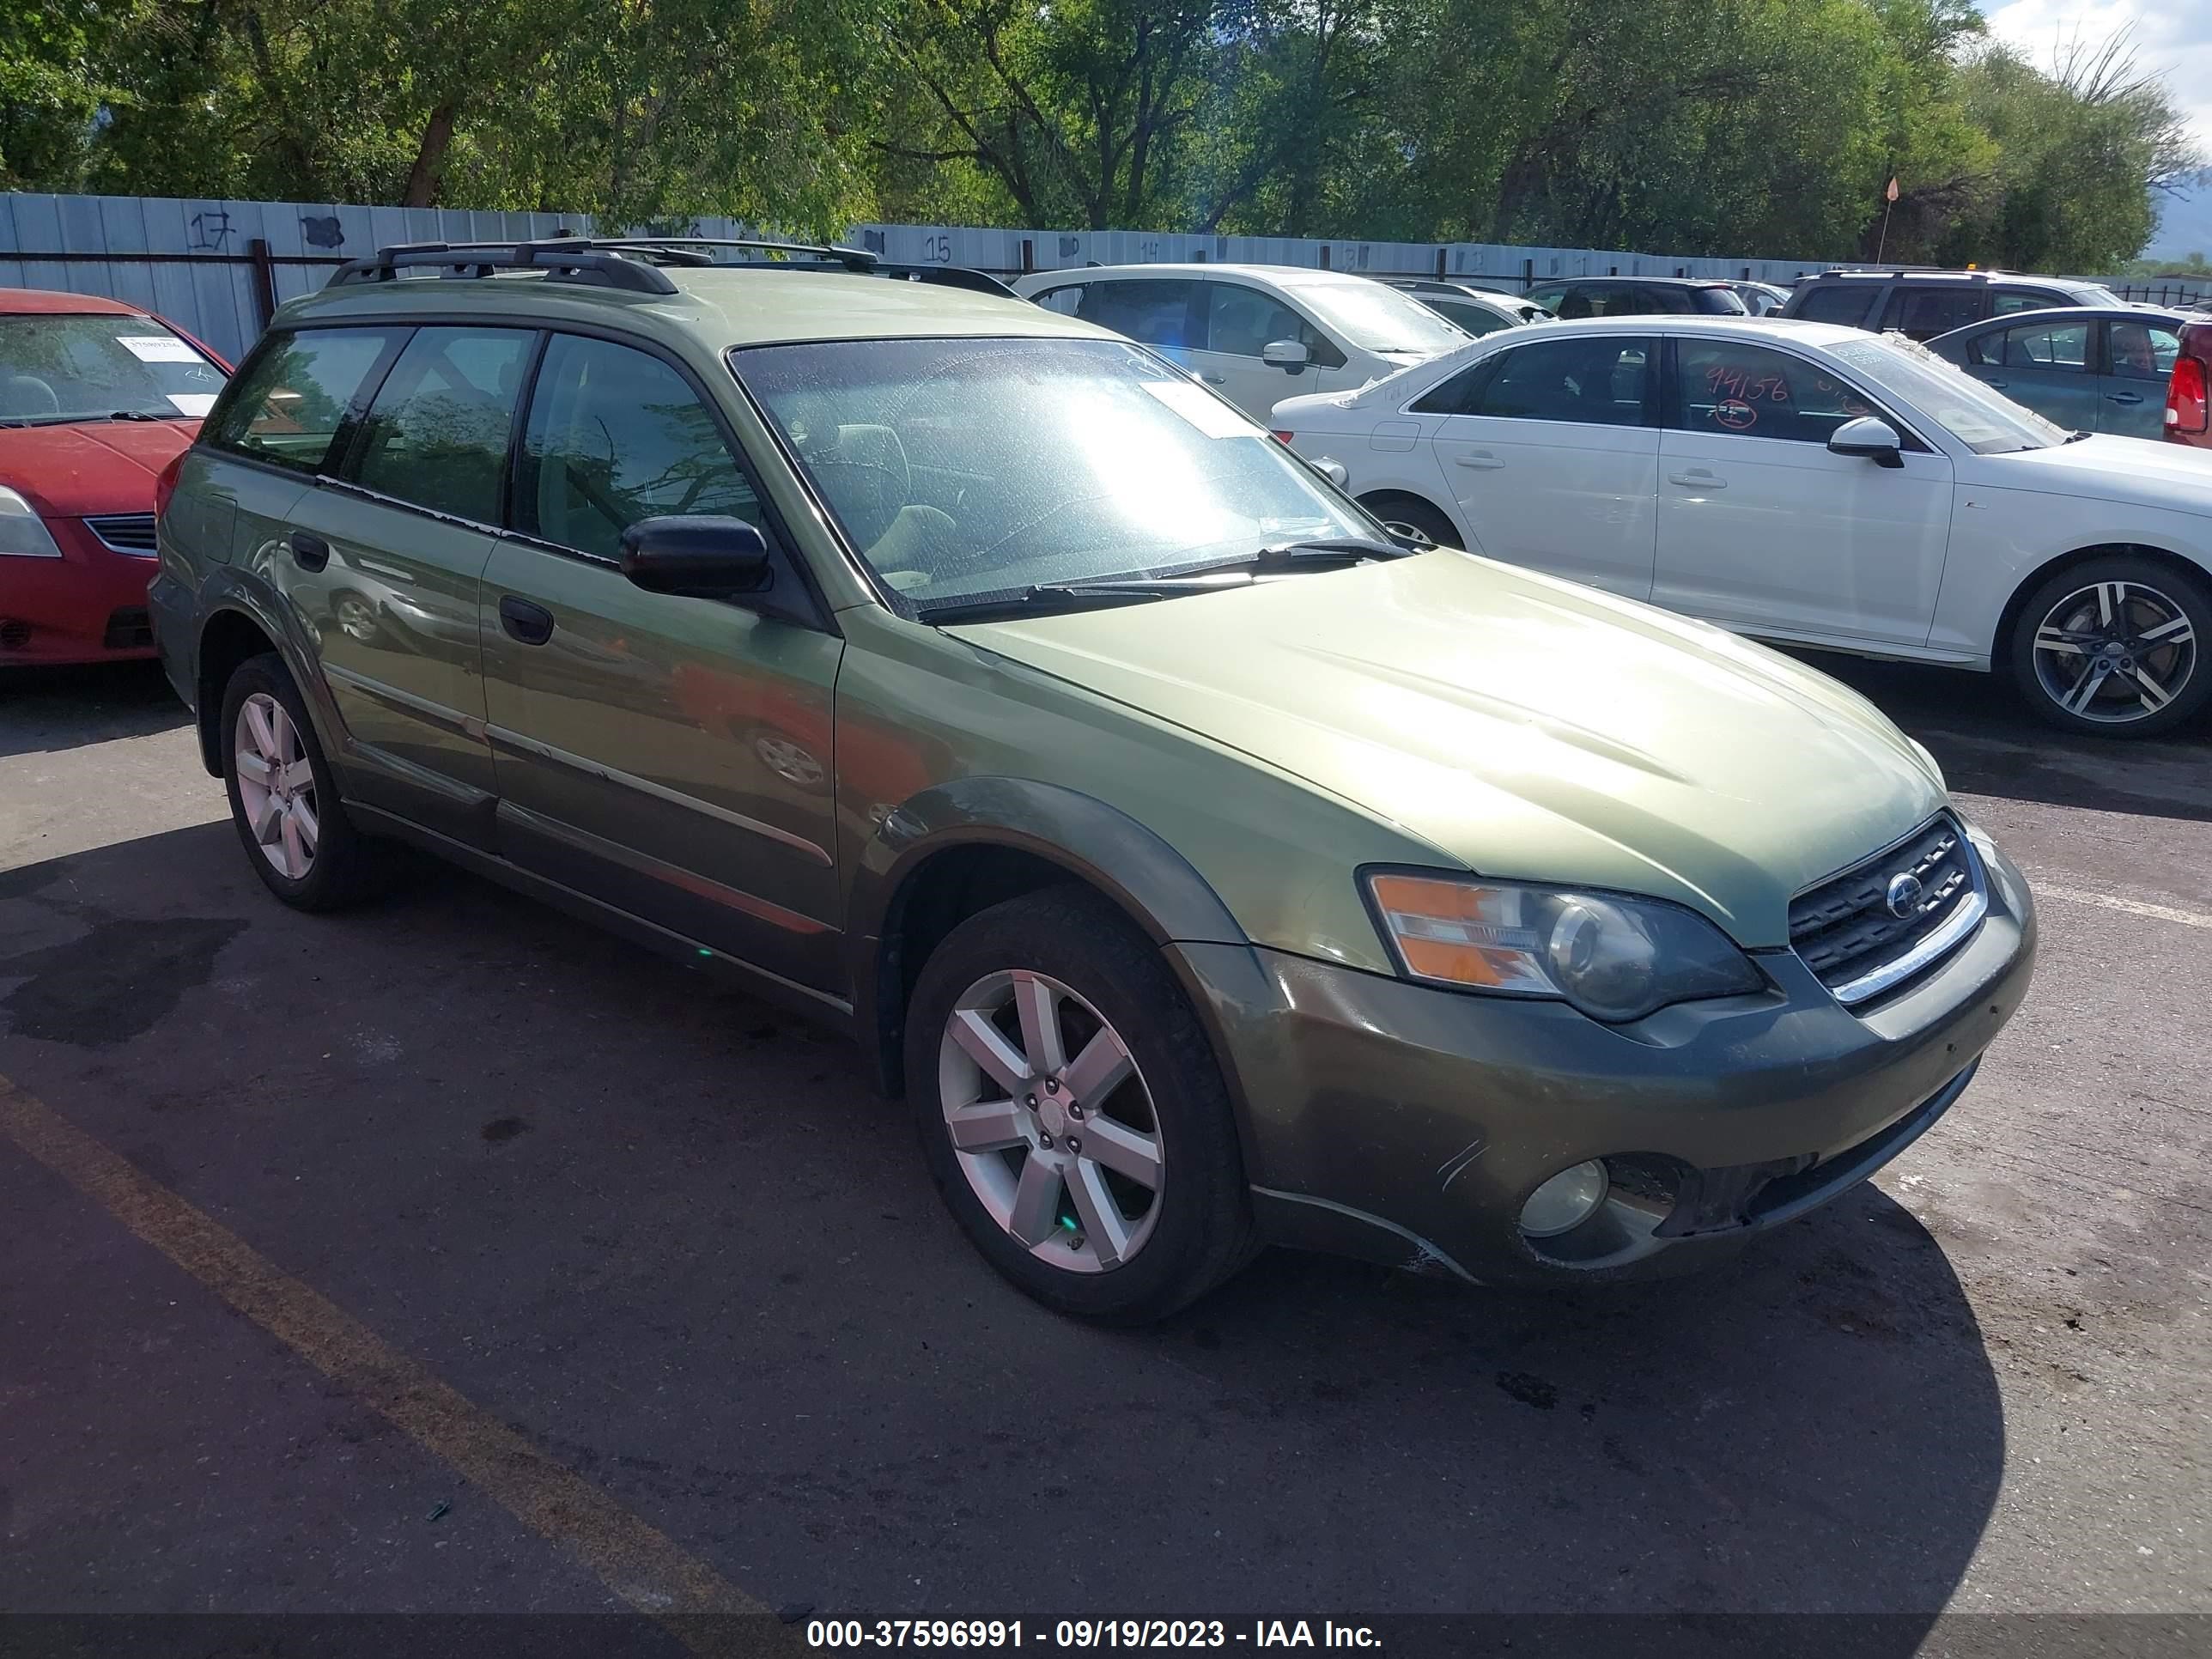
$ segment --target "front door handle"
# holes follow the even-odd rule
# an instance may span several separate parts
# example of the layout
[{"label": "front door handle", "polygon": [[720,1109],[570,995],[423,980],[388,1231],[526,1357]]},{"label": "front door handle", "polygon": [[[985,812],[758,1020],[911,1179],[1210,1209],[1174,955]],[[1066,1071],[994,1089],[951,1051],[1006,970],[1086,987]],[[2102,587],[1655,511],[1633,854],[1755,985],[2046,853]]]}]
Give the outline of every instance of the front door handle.
[{"label": "front door handle", "polygon": [[2008,384],[2007,380],[1994,379],[1986,379],[1983,382],[1994,389],[2005,389]]},{"label": "front door handle", "polygon": [[1720,489],[1727,488],[1725,481],[1714,474],[1701,470],[1687,472],[1672,473],[1668,475],[1669,482],[1680,486],[1708,489]]},{"label": "front door handle", "polygon": [[1474,451],[1458,453],[1454,458],[1455,464],[1463,467],[1477,470],[1492,470],[1504,467],[1506,463],[1489,452]]},{"label": "front door handle", "polygon": [[1207,372],[1202,374],[1201,377],[1205,383],[1211,385],[1222,385],[1226,383],[1226,376],[1218,373]]},{"label": "front door handle", "polygon": [[2131,392],[2117,392],[2106,394],[2110,400],[2120,404],[2139,404],[2144,401],[2142,395]]},{"label": "front door handle", "polygon": [[327,567],[331,553],[330,544],[325,538],[307,532],[296,530],[289,536],[289,545],[296,562],[303,569],[319,573]]},{"label": "front door handle", "polygon": [[554,618],[550,611],[535,603],[507,594],[499,599],[498,611],[503,629],[518,641],[530,645],[542,645],[549,641],[554,629]]}]

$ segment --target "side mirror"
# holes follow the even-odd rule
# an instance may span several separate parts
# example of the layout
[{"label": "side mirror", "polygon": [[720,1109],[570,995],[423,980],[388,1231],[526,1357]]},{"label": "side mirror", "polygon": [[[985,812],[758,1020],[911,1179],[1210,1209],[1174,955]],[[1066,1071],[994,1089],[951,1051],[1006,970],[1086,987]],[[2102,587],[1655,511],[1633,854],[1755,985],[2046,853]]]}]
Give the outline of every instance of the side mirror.
[{"label": "side mirror", "polygon": [[1302,372],[1308,365],[1310,356],[1310,349],[1304,343],[1291,340],[1279,340],[1266,343],[1261,353],[1263,362],[1272,367],[1279,368],[1293,375]]},{"label": "side mirror", "polygon": [[1347,489],[1349,482],[1348,470],[1344,464],[1330,457],[1316,458],[1313,464],[1316,470],[1322,473],[1340,490]]},{"label": "side mirror", "polygon": [[1884,468],[1902,468],[1901,439],[1896,429],[1881,418],[1869,416],[1848,420],[1833,431],[1826,447],[1836,454],[1871,459]]},{"label": "side mirror", "polygon": [[761,530],[743,520],[727,516],[699,515],[650,517],[628,526],[621,538],[621,570],[631,582],[647,591],[678,596],[720,597],[754,591],[769,577],[771,568],[769,550]]}]

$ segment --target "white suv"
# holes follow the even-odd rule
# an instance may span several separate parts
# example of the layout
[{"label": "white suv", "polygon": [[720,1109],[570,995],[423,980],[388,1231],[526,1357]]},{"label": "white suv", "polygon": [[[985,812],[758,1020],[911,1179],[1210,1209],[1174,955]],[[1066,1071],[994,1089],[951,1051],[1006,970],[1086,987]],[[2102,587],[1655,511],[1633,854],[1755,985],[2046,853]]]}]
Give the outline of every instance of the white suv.
[{"label": "white suv", "polygon": [[1368,277],[1301,267],[1197,264],[1163,264],[1063,270],[1031,274],[1013,283],[1016,293],[1057,313],[1102,325],[1153,348],[1185,368],[1263,423],[1275,401],[1293,394],[1350,390],[1468,343],[1471,336],[1403,293]]}]

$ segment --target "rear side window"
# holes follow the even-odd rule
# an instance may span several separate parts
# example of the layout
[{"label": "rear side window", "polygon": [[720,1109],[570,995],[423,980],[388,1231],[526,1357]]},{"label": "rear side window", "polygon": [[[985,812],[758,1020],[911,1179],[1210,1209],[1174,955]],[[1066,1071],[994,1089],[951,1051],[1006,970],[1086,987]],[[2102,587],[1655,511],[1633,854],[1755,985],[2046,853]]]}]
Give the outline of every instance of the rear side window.
[{"label": "rear side window", "polygon": [[396,342],[398,332],[387,329],[309,329],[268,339],[230,386],[204,428],[203,438],[216,447],[309,474],[323,471],[339,426],[374,369]]},{"label": "rear side window", "polygon": [[1694,289],[1696,310],[1705,313],[1735,315],[1748,314],[1749,308],[1741,296],[1733,290],[1723,287]]},{"label": "rear side window", "polygon": [[1140,279],[1097,283],[1086,286],[1075,314],[1080,319],[1150,345],[1169,349],[1188,349],[1200,344],[1202,321],[1194,325],[1192,317],[1200,284],[1189,280]]},{"label": "rear side window", "polygon": [[1035,295],[1033,301],[1042,308],[1063,316],[1074,317],[1079,315],[1085,292],[1085,286],[1079,283],[1051,288]]},{"label": "rear side window", "polygon": [[1883,328],[1900,330],[1911,338],[1924,341],[1982,319],[1987,291],[1963,285],[1937,289],[1900,287],[1893,295],[1884,313]]},{"label": "rear side window", "polygon": [[1494,360],[1495,368],[1456,412],[1491,417],[1635,426],[1644,424],[1649,366],[1653,357],[1650,341],[1599,337],[1536,342],[1504,351]]},{"label": "rear side window", "polygon": [[599,339],[556,333],[550,341],[536,380],[525,436],[517,516],[520,527],[549,541],[611,560],[618,557],[623,531],[642,519],[663,515],[732,515],[759,526],[763,519],[757,495],[725,442],[712,413],[681,374],[652,354]]},{"label": "rear side window", "polygon": [[2162,384],[2166,381],[2180,353],[2180,337],[2174,329],[2160,324],[2117,321],[2108,324],[2108,346],[2111,374],[2126,378],[2150,380]]},{"label": "rear side window", "polygon": [[353,478],[366,488],[434,510],[489,526],[499,522],[507,449],[520,381],[533,334],[525,330],[426,327],[415,331],[374,396],[355,450]]},{"label": "rear side window", "polygon": [[1791,314],[1804,320],[1853,327],[1865,327],[1869,312],[1879,289],[1872,283],[1835,283],[1813,285],[1804,291]]}]

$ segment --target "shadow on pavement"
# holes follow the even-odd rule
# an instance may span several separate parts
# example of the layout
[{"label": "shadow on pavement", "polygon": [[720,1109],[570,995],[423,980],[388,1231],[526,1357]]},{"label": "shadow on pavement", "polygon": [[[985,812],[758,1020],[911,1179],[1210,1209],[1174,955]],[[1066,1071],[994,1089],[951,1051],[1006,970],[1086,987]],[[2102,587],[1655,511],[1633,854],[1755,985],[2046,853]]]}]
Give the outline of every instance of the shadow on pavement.
[{"label": "shadow on pavement", "polygon": [[0,668],[0,758],[36,752],[60,750],[171,730],[187,724],[191,717],[155,661],[137,660],[64,668]]},{"label": "shadow on pavement", "polygon": [[1860,691],[1935,754],[1954,790],[2027,802],[2212,822],[2212,720],[2201,719],[2170,736],[2144,740],[2094,738],[2062,732],[2039,720],[2021,703],[2008,677],[1805,651],[1798,659]]},{"label": "shadow on pavement", "polygon": [[[905,1107],[874,1097],[854,1049],[704,980],[473,879],[434,869],[393,901],[339,918],[289,914],[260,890],[227,824],[215,823],[18,871],[0,901],[0,1068],[769,1604],[880,1614],[1050,1618],[1338,1613],[1890,1612],[1869,1651],[1905,1659],[1961,1580],[1999,1490],[2006,1431],[1983,1336],[1943,1251],[1904,1209],[1863,1187],[1714,1274],[1601,1294],[1506,1296],[1280,1253],[1158,1329],[1107,1332],[1053,1317],[1002,1285],[969,1250],[928,1187]],[[390,1505],[350,1478],[343,1431],[292,1452],[298,1490],[203,1500],[189,1532],[97,1511],[58,1466],[0,1479],[76,1522],[18,1564],[97,1606],[125,1607],[143,1549],[222,1607],[312,1604],[300,1561]],[[223,1411],[283,1423],[297,1363],[273,1352],[266,1370],[222,1381]],[[187,1398],[153,1356],[80,1356],[87,1370],[143,1367],[148,1399]],[[66,1298],[66,1268],[26,1239],[15,1270]],[[149,1450],[149,1481],[204,1483],[181,1438],[170,1470]]]}]

